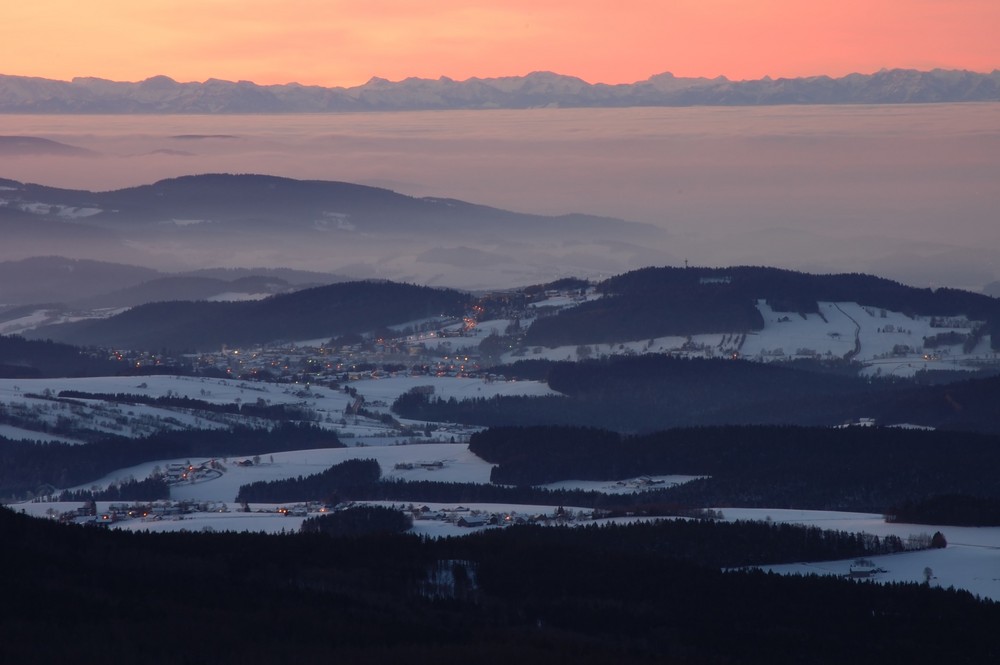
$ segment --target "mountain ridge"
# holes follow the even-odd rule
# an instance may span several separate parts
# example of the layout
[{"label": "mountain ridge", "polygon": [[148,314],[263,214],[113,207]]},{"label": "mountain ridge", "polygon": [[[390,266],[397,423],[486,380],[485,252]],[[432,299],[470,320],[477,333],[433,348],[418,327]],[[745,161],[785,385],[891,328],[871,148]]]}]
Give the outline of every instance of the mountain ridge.
[{"label": "mountain ridge", "polygon": [[[452,275],[456,284],[478,286],[501,282],[506,274],[524,274],[528,280],[541,281],[575,273],[591,275],[649,262],[641,259],[664,248],[668,232],[653,225],[577,213],[551,216],[523,213],[452,199],[407,196],[388,189],[327,180],[300,180],[268,175],[215,173],[164,179],[152,184],[103,192],[63,189],[2,179],[0,202],[0,261],[52,254],[114,262],[128,261],[176,273],[211,266],[258,265],[291,265],[313,271],[431,283],[438,275]],[[479,266],[460,255],[465,247],[486,252],[496,260],[493,266]],[[59,243],[62,237],[77,239],[71,243]]]},{"label": "mountain ridge", "polygon": [[120,114],[177,113],[299,113],[365,111],[471,109],[518,109],[544,107],[715,106],[806,104],[936,103],[945,102],[1000,101],[1000,70],[984,73],[956,70],[884,69],[871,74],[852,73],[842,77],[819,76],[734,81],[727,78],[678,77],[667,71],[630,84],[589,83],[577,77],[542,71],[516,76],[454,80],[444,76],[434,79],[411,77],[395,82],[375,76],[360,86],[344,87],[308,86],[296,83],[261,85],[248,81],[207,80],[203,82],[179,82],[162,74],[137,82],[121,82],[83,76],[66,81],[0,74],[0,113],[105,113]]}]

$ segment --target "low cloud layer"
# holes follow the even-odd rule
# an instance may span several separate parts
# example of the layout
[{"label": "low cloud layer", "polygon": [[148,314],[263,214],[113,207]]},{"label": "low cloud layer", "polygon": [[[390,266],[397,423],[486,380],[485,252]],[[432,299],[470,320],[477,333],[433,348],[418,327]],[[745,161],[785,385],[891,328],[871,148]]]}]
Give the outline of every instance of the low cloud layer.
[{"label": "low cloud layer", "polygon": [[1000,104],[818,107],[589,109],[266,116],[12,116],[5,119],[5,134],[38,137],[93,151],[97,156],[19,154],[3,160],[0,177],[57,186],[104,190],[149,183],[167,177],[205,172],[262,173],[309,179],[340,180],[382,186],[412,195],[456,198],[519,211],[549,214],[583,212],[657,224],[672,233],[668,256],[701,264],[767,264],[818,271],[867,271],[922,285],[976,288],[1000,276],[1000,262],[992,257],[1000,243],[1000,191]]}]

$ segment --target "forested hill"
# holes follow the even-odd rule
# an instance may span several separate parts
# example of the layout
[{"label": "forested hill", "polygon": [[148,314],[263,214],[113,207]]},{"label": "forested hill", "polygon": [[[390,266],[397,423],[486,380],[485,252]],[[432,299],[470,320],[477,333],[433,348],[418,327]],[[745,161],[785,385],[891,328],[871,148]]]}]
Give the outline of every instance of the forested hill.
[{"label": "forested hill", "polygon": [[739,560],[805,560],[819,549],[828,556],[844,549],[860,550],[847,535],[780,525],[671,522],[602,528],[516,527],[433,541],[412,536],[331,537],[323,534],[135,533],[61,525],[0,509],[0,564],[7,573],[0,613],[0,663],[205,663],[219,665],[287,662],[304,663],[542,665],[565,661],[577,664],[722,663],[766,664],[801,663],[995,663],[997,626],[1000,607],[962,592],[914,585],[859,584],[834,578],[767,575],[759,572],[720,572],[704,555]]},{"label": "forested hill", "polygon": [[118,367],[107,359],[106,355],[96,354],[65,344],[59,344],[48,341],[30,341],[18,336],[0,336],[0,378],[26,378],[92,376],[115,373]]},{"label": "forested hill", "polygon": [[486,426],[509,425],[585,425],[627,432],[646,432],[662,428],[733,424],[765,424],[829,426],[871,417],[884,424],[907,423],[943,429],[1000,433],[1000,377],[973,378],[941,385],[924,385],[899,381],[872,381],[862,378],[781,365],[718,359],[684,359],[650,353],[642,356],[616,356],[579,362],[524,362],[500,368],[506,375],[545,381],[563,395],[542,397],[500,396],[488,399],[447,400],[410,392],[397,398],[392,409],[405,418],[454,422]]},{"label": "forested hill", "polygon": [[368,331],[391,325],[439,315],[461,315],[471,297],[458,291],[387,282],[364,281],[329,285],[276,296],[259,301],[239,302],[168,302],[143,305],[111,318],[40,328],[32,333],[32,337],[117,348],[146,349],[168,349],[174,351],[215,349],[223,345],[250,345],[277,340],[304,340]]},{"label": "forested hill", "polygon": [[472,435],[470,450],[495,465],[490,481],[508,485],[535,485],[570,479],[616,480],[648,475],[700,475],[706,478],[665,490],[665,500],[691,505],[779,507],[882,512],[902,503],[937,495],[958,494],[1000,500],[1000,484],[994,472],[1000,462],[1000,439],[996,435],[883,428],[720,427],[675,429],[638,436],[624,436],[603,430],[574,427],[498,427]]},{"label": "forested hill", "polygon": [[[924,289],[907,286],[887,279],[861,274],[818,275],[766,267],[700,268],[657,267],[641,269],[610,278],[597,286],[605,296],[536,322],[524,337],[526,344],[548,346],[621,342],[671,335],[744,332],[761,329],[764,323],[754,304],[762,298],[776,311],[806,314],[819,312],[818,302],[852,302],[913,315],[964,316],[974,320],[986,321],[989,329],[1000,330],[1000,299],[957,289]],[[993,336],[993,349],[1000,349],[999,334]]]}]

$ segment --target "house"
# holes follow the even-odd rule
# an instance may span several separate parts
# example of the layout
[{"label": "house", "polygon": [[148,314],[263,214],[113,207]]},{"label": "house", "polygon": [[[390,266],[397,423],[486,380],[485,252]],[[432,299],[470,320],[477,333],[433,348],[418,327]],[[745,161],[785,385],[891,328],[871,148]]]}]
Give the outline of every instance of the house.
[{"label": "house", "polygon": [[464,515],[459,518],[456,523],[458,526],[465,527],[478,527],[485,526],[487,522],[487,518],[483,516],[469,514],[471,515]]},{"label": "house", "polygon": [[851,579],[867,579],[873,577],[877,574],[886,571],[876,566],[874,562],[868,559],[856,559],[850,567],[847,577]]}]

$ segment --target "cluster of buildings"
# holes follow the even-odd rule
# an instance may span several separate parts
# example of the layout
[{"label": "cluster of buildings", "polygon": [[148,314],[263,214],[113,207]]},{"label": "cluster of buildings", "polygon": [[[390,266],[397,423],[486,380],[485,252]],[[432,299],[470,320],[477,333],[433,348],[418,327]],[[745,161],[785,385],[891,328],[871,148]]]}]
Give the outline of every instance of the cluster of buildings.
[{"label": "cluster of buildings", "polygon": [[571,509],[559,507],[550,514],[538,513],[520,513],[516,511],[486,511],[459,506],[452,508],[433,509],[426,505],[415,506],[411,504],[405,508],[415,521],[434,520],[469,528],[492,526],[505,526],[531,524],[549,525],[573,522],[579,520],[590,520],[596,517],[594,511],[575,512]]},{"label": "cluster of buildings", "polygon": [[481,370],[479,344],[488,333],[476,327],[478,323],[489,320],[519,321],[540,315],[546,302],[577,301],[585,299],[576,288],[527,294],[519,290],[493,292],[480,296],[463,317],[437,317],[393,328],[378,335],[350,335],[345,337],[299,342],[278,342],[251,348],[223,348],[213,352],[178,356],[148,351],[113,350],[109,358],[123,364],[123,371],[139,374],[156,373],[196,374],[221,378],[326,384],[354,380],[372,375],[406,373],[416,375],[456,376],[473,375]]},{"label": "cluster of buildings", "polygon": [[75,510],[55,516],[60,522],[91,526],[103,526],[107,527],[120,522],[137,519],[147,521],[166,519],[183,519],[184,515],[195,513],[218,512],[229,512],[228,504],[220,501],[187,501],[161,500],[152,502],[112,503],[104,510],[98,510],[97,505],[94,501],[88,501]]}]

